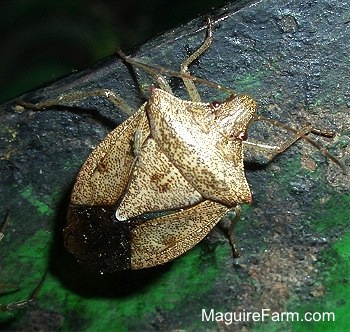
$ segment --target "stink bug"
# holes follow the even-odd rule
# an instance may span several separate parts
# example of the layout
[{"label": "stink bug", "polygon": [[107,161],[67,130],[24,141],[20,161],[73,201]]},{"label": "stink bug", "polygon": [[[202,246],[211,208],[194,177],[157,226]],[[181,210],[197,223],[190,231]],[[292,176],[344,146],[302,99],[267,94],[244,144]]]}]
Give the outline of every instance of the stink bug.
[{"label": "stink bug", "polygon": [[[127,57],[120,53],[125,62],[143,69],[155,77],[160,87],[152,89],[149,100],[133,113],[123,100],[110,91],[101,90],[65,95],[53,100],[45,101],[34,105],[22,103],[27,108],[42,109],[74,99],[99,95],[108,98],[116,105],[133,114],[105,138],[90,155],[79,173],[72,192],[64,235],[66,248],[81,261],[102,272],[110,272],[126,269],[141,269],[165,263],[184,253],[204,238],[223,216],[234,209],[238,217],[240,204],[252,202],[251,193],[244,172],[243,155],[245,146],[266,150],[275,155],[284,151],[298,139],[303,138],[318,148],[324,155],[340,165],[339,161],[305,135],[312,133],[331,136],[310,126],[297,130],[256,114],[256,104],[251,97],[244,95],[235,95],[233,91],[190,75],[187,67],[211,46],[212,38],[212,27],[209,19],[207,37],[202,45],[182,63],[180,72],[153,67]],[[293,133],[293,137],[280,146],[247,142],[247,130],[252,121],[263,121],[271,123]],[[230,93],[230,97],[222,102],[203,103],[194,82],[203,83]],[[188,91],[192,101],[183,100],[174,96],[162,74],[181,77]]]}]

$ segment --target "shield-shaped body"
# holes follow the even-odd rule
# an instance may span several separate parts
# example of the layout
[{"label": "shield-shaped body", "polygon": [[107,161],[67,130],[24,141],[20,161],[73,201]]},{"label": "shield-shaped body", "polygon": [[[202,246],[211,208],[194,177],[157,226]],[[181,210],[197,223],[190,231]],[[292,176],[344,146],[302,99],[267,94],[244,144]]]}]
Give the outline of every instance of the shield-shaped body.
[{"label": "shield-shaped body", "polygon": [[149,100],[133,115],[109,134],[88,157],[79,174],[72,192],[67,225],[64,231],[66,248],[80,260],[101,271],[110,271],[146,268],[164,263],[184,253],[205,237],[208,233],[227,212],[238,204],[251,202],[251,194],[244,174],[242,137],[246,137],[247,128],[256,111],[255,103],[249,96],[237,96],[219,104],[184,101],[160,89],[153,89]]}]

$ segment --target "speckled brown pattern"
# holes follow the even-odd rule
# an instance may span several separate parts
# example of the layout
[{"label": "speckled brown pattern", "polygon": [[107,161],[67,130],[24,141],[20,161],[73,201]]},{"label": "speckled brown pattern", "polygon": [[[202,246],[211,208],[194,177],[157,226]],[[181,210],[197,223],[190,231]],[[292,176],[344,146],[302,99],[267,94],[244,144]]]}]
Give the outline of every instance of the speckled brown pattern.
[{"label": "speckled brown pattern", "polygon": [[197,205],[186,210],[181,211],[162,217],[151,220],[132,229],[131,234],[131,268],[136,269],[145,268],[161,264],[171,260],[177,257],[185,252],[202,240],[217,223],[230,209],[218,203],[209,201],[205,201]]},{"label": "speckled brown pattern", "polygon": [[153,139],[148,139],[144,145],[131,176],[131,182],[124,197],[117,210],[117,220],[126,220],[144,213],[161,210],[166,210],[189,206],[204,199],[200,193],[196,191],[169,160],[166,155],[162,153],[159,147]]},{"label": "speckled brown pattern", "polygon": [[[239,96],[233,97],[222,103],[208,103],[184,101],[160,89],[153,89],[149,101],[140,108],[135,114],[109,134],[90,155],[80,171],[72,193],[72,197],[68,215],[68,224],[64,231],[65,242],[68,250],[80,260],[102,271],[110,271],[124,269],[140,269],[164,263],[182,254],[200,241],[230,209],[238,204],[251,202],[251,193],[244,174],[243,159],[243,142],[248,126],[256,111],[255,102],[249,96]],[[163,216],[152,218],[148,214],[163,211]]]},{"label": "speckled brown pattern", "polygon": [[[90,205],[114,205],[123,192],[128,181],[131,166],[134,160],[133,149],[133,144],[136,128],[148,128],[141,125],[147,120],[144,110],[145,106],[144,104],[136,113],[120,125],[105,138],[88,157],[81,169],[78,176],[72,192],[71,199],[71,204]],[[146,138],[149,134],[145,132],[142,137]]]},{"label": "speckled brown pattern", "polygon": [[152,135],[163,151],[184,176],[205,198],[216,201],[229,206],[234,206],[240,203],[251,203],[251,193],[244,174],[242,139],[238,139],[241,134],[246,132],[248,125],[256,111],[255,103],[249,96],[238,96],[227,101],[214,108],[211,104],[192,102],[181,100],[161,90],[155,89],[148,103],[147,111],[149,115],[151,131]]}]

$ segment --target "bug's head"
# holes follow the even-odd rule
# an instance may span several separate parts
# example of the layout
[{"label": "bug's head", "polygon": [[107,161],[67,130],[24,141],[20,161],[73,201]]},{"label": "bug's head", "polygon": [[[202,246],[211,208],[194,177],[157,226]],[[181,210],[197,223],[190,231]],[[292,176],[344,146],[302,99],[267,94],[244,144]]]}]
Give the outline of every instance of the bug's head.
[{"label": "bug's head", "polygon": [[223,102],[213,101],[211,105],[216,124],[219,126],[224,136],[231,140],[240,140],[242,141],[247,139],[247,130],[250,122],[253,118],[256,112],[256,104],[254,100],[250,97],[246,95],[242,95],[238,96],[233,96]]}]

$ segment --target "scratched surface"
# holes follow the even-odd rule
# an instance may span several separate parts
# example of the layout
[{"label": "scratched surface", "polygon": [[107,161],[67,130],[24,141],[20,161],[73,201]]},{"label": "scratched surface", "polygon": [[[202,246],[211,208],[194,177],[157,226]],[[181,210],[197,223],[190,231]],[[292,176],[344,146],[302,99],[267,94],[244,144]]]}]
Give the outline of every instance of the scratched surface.
[{"label": "scratched surface", "polygon": [[[235,234],[242,258],[233,261],[227,240],[220,229],[216,229],[198,246],[172,263],[148,270],[99,276],[76,264],[63,248],[61,230],[65,222],[66,209],[75,175],[92,148],[126,116],[102,99],[96,98],[69,105],[69,113],[54,109],[43,112],[26,111],[19,113],[12,110],[12,102],[1,106],[0,213],[10,210],[10,221],[0,249],[0,293],[7,293],[0,298],[0,304],[27,298],[48,267],[48,276],[36,301],[22,310],[0,315],[1,328],[10,330],[153,330],[187,329],[191,330],[250,329],[270,328],[304,330],[306,326],[319,330],[349,329],[349,251],[350,243],[349,220],[349,177],[342,174],[340,169],[305,142],[299,142],[271,164],[254,152],[247,151],[247,177],[253,193],[254,203],[243,209],[243,215]],[[349,58],[350,30],[349,1],[265,1],[225,7],[214,15],[214,44],[191,68],[192,73],[250,95],[259,103],[259,113],[297,127],[310,122],[317,127],[337,131],[335,139],[315,138],[346,164],[350,163],[349,112],[350,92],[347,78],[350,74]],[[45,88],[23,96],[27,102],[50,98],[65,92],[100,87],[109,88],[120,94],[136,109],[141,104],[151,81],[138,71],[138,84],[119,60],[112,58],[95,67],[72,75]],[[176,69],[189,50],[201,43],[205,33],[205,18],[199,18],[148,42],[134,55],[146,61]],[[222,322],[201,322],[202,308],[225,312],[256,311],[331,311],[336,312],[336,322],[329,323],[255,322],[235,322],[227,326]],[[281,142],[287,134],[260,124],[250,128],[250,138],[268,142]],[[203,99],[208,101],[225,97],[217,91],[201,87]],[[170,82],[176,94],[186,98],[182,85],[175,78]]]}]

